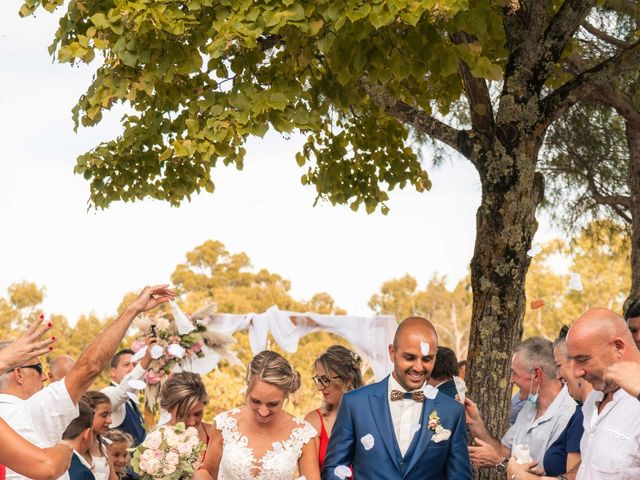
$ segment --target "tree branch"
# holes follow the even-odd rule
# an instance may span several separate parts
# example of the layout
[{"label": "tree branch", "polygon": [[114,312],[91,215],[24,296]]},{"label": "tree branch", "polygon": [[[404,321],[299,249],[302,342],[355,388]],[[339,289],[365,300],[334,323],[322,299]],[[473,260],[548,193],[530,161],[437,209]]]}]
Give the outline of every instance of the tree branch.
[{"label": "tree branch", "polygon": [[[482,78],[478,78],[473,76],[469,67],[462,59],[458,64],[458,71],[462,80],[469,105],[472,125],[474,129],[484,135],[489,136],[493,135],[495,128],[494,114],[491,99],[486,81]],[[474,39],[469,35],[464,32],[458,32],[450,36],[455,44],[467,44]]]},{"label": "tree branch", "polygon": [[627,122],[640,131],[640,111],[630,102],[625,99],[622,94],[609,87],[600,86],[589,92],[588,97],[589,99],[612,107]]},{"label": "tree branch", "polygon": [[630,16],[636,20],[640,20],[640,3],[634,0],[605,0],[603,6],[606,8],[617,11]]},{"label": "tree branch", "polygon": [[638,67],[640,63],[640,41],[636,41],[629,48],[581,73],[554,91],[542,100],[542,118],[538,123],[545,128],[565,111],[592,90],[612,80],[616,76]]},{"label": "tree branch", "polygon": [[629,209],[631,200],[629,196],[623,195],[606,195],[601,193],[592,176],[584,176],[587,183],[587,187],[591,193],[593,199],[599,204],[609,206],[621,216],[626,217],[627,215],[625,211]]},{"label": "tree branch", "polygon": [[363,77],[360,81],[362,87],[372,100],[383,112],[405,124],[410,125],[420,132],[430,136],[448,145],[474,162],[476,141],[472,132],[465,130],[459,130],[454,128],[426,113],[411,106],[399,100],[388,92],[383,86],[370,84],[367,77]]},{"label": "tree branch", "polygon": [[631,44],[622,40],[603,31],[599,29],[587,21],[586,20],[581,23],[581,25],[587,32],[605,42],[616,47],[623,49],[629,48]]}]

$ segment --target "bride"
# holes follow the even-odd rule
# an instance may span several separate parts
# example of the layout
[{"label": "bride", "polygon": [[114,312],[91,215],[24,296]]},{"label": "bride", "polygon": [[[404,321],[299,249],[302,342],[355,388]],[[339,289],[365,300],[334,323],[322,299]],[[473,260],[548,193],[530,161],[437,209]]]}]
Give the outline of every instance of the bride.
[{"label": "bride", "polygon": [[284,412],[283,406],[289,394],[295,392],[300,386],[300,376],[282,356],[275,352],[266,350],[256,355],[249,364],[246,378],[247,390],[246,403],[241,407],[215,416],[215,425],[203,463],[194,476],[194,480],[290,480],[296,477],[295,472],[297,467],[299,476],[304,476],[308,480],[320,480],[316,441],[317,432],[310,423]]}]

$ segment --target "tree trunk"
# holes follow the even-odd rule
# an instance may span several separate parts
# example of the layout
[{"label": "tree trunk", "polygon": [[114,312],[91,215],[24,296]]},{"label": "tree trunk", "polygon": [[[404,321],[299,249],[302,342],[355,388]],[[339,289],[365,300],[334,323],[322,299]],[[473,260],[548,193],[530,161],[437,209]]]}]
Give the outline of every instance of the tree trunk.
[{"label": "tree trunk", "polygon": [[[511,389],[509,385],[510,361],[514,346],[521,341],[525,308],[525,280],[530,261],[527,252],[537,228],[535,211],[541,200],[543,187],[542,175],[534,173],[542,135],[535,135],[521,128],[522,140],[508,149],[509,140],[498,133],[493,150],[484,155],[477,164],[483,185],[481,205],[477,213],[477,229],[474,253],[471,265],[471,278],[473,294],[473,308],[469,347],[469,395],[479,406],[485,423],[494,436],[501,438],[508,426],[508,414],[510,407]],[[477,473],[477,478],[498,478],[494,469],[486,469]],[[507,128],[498,128],[497,132],[512,132]]]},{"label": "tree trunk", "polygon": [[640,130],[639,126],[626,121],[626,134],[629,153],[629,160],[628,183],[630,191],[630,200],[629,211],[631,219],[631,286],[629,298],[636,300],[640,298]]}]

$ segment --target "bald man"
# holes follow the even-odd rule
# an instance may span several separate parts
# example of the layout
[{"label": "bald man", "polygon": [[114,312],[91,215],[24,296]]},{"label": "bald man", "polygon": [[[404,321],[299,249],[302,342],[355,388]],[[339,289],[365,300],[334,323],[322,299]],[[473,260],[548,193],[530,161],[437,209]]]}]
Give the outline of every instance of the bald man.
[{"label": "bald man", "polygon": [[594,390],[589,394],[583,405],[584,423],[584,434],[580,443],[581,463],[569,473],[577,472],[576,480],[628,480],[640,478],[640,402],[622,389],[607,373],[611,366],[627,361],[640,362],[640,354],[624,319],[610,310],[602,308],[595,308],[589,310],[578,319],[569,330],[566,341],[568,357],[573,363],[575,378],[582,378],[592,384]]},{"label": "bald man", "polygon": [[420,317],[411,317],[400,323],[389,351],[394,371],[382,381],[344,394],[342,398],[327,450],[321,476],[325,480],[335,479],[341,470],[352,468],[354,478],[373,480],[439,480],[444,479],[471,480],[471,466],[467,449],[464,410],[460,404],[426,383],[432,371],[438,346],[437,333],[430,322]]},{"label": "bald man", "polygon": [[75,364],[75,359],[68,355],[61,355],[51,360],[49,364],[49,369],[48,378],[51,383],[58,381],[65,377],[68,372],[72,369]]}]

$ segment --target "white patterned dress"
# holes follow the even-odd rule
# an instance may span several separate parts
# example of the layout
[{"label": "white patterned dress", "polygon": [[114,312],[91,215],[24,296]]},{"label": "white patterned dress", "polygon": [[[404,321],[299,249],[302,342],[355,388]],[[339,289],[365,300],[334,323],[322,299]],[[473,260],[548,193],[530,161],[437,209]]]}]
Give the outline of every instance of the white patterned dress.
[{"label": "white patterned dress", "polygon": [[[239,433],[235,416],[240,412],[240,408],[218,414],[214,420],[217,429],[221,432],[223,439],[223,449],[218,472],[218,480],[290,480],[294,478],[298,460],[304,445],[318,435],[312,424],[296,417],[291,417],[297,425],[292,431],[287,440],[273,443],[273,447],[259,460],[254,457],[253,451],[248,445],[247,437]],[[257,476],[252,474],[258,468]]]}]

